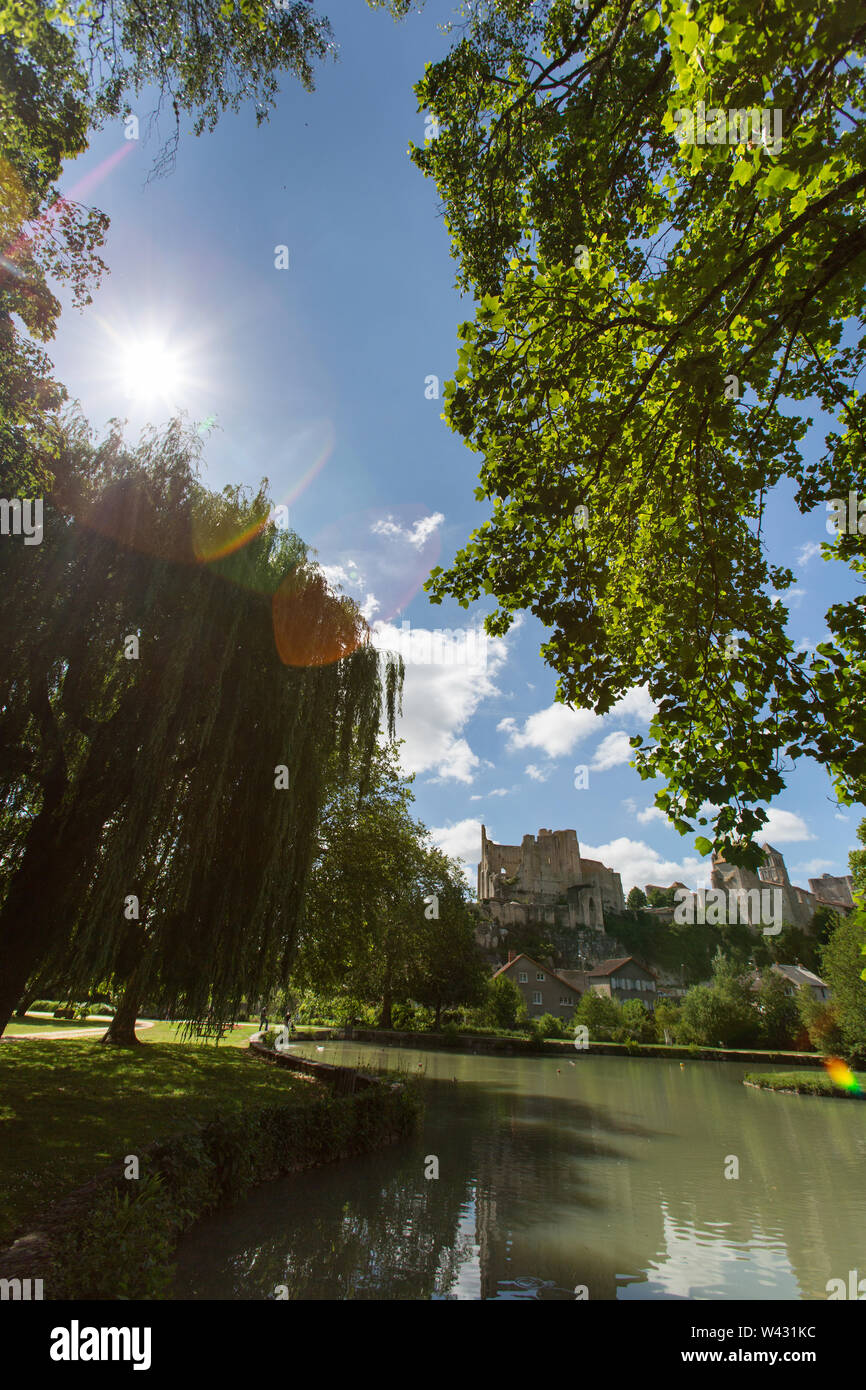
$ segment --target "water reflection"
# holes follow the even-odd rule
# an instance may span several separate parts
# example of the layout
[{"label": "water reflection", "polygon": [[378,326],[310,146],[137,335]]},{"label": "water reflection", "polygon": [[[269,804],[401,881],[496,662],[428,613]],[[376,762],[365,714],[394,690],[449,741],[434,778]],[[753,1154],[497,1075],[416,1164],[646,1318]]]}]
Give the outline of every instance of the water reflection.
[{"label": "water reflection", "polygon": [[[239,1205],[208,1218],[187,1238],[180,1251],[176,1297],[270,1299],[285,1285],[290,1299],[572,1299],[583,1285],[590,1300],[624,1298],[826,1298],[826,1281],[861,1265],[865,1202],[861,1178],[866,1106],[756,1092],[740,1085],[744,1068],[732,1064],[678,1063],[581,1056],[572,1067],[559,1059],[400,1053],[410,1072],[422,1064],[427,1112],[423,1134],[394,1148],[266,1185]],[[316,1055],[350,1064],[379,1060],[382,1054],[343,1043]],[[427,1156],[439,1159],[439,1179],[424,1179]],[[739,1160],[739,1178],[725,1178],[731,1155]]]}]

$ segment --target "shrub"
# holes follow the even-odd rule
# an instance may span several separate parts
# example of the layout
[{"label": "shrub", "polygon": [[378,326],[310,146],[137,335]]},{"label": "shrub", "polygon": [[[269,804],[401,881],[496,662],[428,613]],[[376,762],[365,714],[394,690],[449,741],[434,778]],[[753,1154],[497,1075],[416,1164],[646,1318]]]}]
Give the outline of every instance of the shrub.
[{"label": "shrub", "polygon": [[656,1036],[656,1028],[652,1018],[642,1001],[635,999],[625,1001],[621,1008],[622,1030],[625,1034],[624,1041],[631,1040],[639,1043],[655,1041]]},{"label": "shrub", "polygon": [[614,1030],[622,1026],[620,1009],[615,1001],[588,989],[581,999],[574,1016],[576,1023],[585,1025],[589,1031],[589,1036],[592,1041],[608,1041],[612,1039]]},{"label": "shrub", "polygon": [[507,1029],[514,1029],[517,1022],[520,1011],[525,1009],[523,997],[516,984],[505,976],[499,976],[487,982],[486,988],[487,996],[484,1008],[485,1021],[492,1026]]},{"label": "shrub", "polygon": [[568,1035],[563,1021],[558,1017],[550,1013],[545,1013],[536,1022],[537,1030],[542,1038],[562,1038]]},{"label": "shrub", "polygon": [[101,1187],[75,1213],[58,1236],[52,1238],[52,1259],[46,1282],[54,1299],[148,1299],[165,1297],[172,1278],[171,1254],[179,1234],[196,1220],[224,1202],[235,1200],[255,1183],[348,1154],[372,1149],[396,1135],[404,1137],[418,1127],[422,1108],[416,1089],[410,1085],[397,1090],[381,1084],[348,1096],[327,1096],[311,1102],[270,1105],[239,1115],[217,1117],[195,1129],[152,1145],[142,1161],[143,1176],[133,1185],[117,1179]]}]

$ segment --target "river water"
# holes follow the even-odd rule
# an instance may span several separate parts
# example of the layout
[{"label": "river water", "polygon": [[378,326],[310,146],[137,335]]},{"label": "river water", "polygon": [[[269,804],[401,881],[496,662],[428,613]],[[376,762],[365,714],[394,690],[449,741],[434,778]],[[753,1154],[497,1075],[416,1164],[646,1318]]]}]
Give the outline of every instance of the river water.
[{"label": "river water", "polygon": [[297,1046],[298,1053],[325,1061],[401,1068],[422,1074],[426,1114],[422,1134],[391,1148],[263,1185],[240,1203],[203,1220],[181,1243],[174,1297],[182,1299],[261,1299],[287,1295],[293,1299],[826,1299],[828,1279],[866,1276],[866,1105],[849,1101],[771,1094],[741,1085],[745,1071],[773,1069],[722,1063],[596,1057],[576,1052],[570,1057],[469,1055],[340,1043]]}]

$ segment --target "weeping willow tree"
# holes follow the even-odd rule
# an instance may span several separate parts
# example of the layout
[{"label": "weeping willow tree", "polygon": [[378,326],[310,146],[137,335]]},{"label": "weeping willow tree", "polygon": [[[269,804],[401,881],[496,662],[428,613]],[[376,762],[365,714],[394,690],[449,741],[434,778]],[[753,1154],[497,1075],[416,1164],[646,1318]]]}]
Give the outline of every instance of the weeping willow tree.
[{"label": "weeping willow tree", "polygon": [[330,591],[299,538],[270,522],[266,482],[255,496],[237,487],[209,493],[198,480],[198,442],[176,423],[129,451],[118,432],[95,446],[80,422],[66,440],[65,483],[46,506],[44,540],[29,572],[19,571],[22,623],[4,636],[8,659],[0,676],[0,1030],[34,972],[64,958],[75,962],[76,977],[128,980],[131,993],[160,998],[169,1014],[201,1027],[221,1027],[236,1013],[241,996],[255,994],[289,969],[325,784],[334,761],[374,758],[383,704],[391,734],[403,671],[398,660],[382,663],[356,605]]}]

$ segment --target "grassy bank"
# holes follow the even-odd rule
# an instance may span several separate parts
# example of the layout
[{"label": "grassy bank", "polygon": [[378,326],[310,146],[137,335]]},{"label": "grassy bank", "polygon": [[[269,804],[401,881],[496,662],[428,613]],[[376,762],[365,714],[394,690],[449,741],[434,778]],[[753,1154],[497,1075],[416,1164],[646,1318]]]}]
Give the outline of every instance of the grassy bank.
[{"label": "grassy bank", "polygon": [[[138,1049],[117,1049],[86,1039],[7,1041],[0,1049],[0,1245],[36,1216],[48,1204],[85,1181],[99,1169],[129,1153],[140,1153],[151,1141],[188,1129],[191,1121],[239,1111],[243,1106],[294,1099],[301,1103],[318,1093],[318,1088],[302,1077],[262,1066],[235,1047],[180,1045],[157,1041]],[[156,1027],[140,1034],[149,1044]]]},{"label": "grassy bank", "polygon": [[[336,1095],[321,1081],[277,1064],[266,1065],[245,1048],[159,1043],[135,1049],[109,1049],[90,1039],[78,1042],[29,1040],[7,1043],[0,1051],[0,1243],[25,1235],[0,1253],[0,1278],[41,1280],[48,1300],[153,1299],[169,1294],[177,1239],[196,1220],[263,1181],[380,1147],[408,1134],[417,1124],[421,1108],[416,1088],[369,1083],[356,1094]],[[137,1172],[124,1172],[130,1154],[137,1158]]]},{"label": "grassy bank", "polygon": [[[830,1097],[843,1099],[854,1098],[866,1099],[866,1095],[859,1096],[836,1085],[826,1073],[819,1073],[792,1071],[771,1073],[747,1073],[743,1080],[745,1084],[759,1088],[784,1093]],[[859,1084],[862,1092],[866,1093],[866,1073],[854,1073],[855,1077]]]}]

